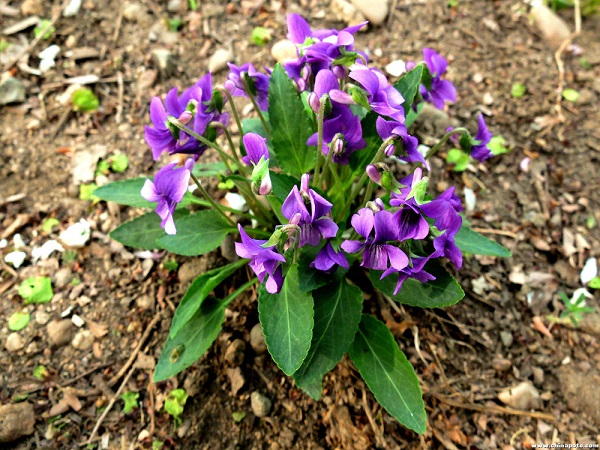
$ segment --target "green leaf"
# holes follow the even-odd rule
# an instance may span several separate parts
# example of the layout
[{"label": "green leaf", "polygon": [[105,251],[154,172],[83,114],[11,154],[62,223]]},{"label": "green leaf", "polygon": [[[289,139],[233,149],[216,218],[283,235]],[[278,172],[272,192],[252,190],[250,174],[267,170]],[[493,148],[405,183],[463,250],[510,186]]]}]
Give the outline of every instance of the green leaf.
[{"label": "green leaf", "polygon": [[9,317],[8,322],[8,326],[9,330],[14,331],[19,331],[23,329],[27,326],[30,321],[30,314],[27,312],[15,312]]},{"label": "green leaf", "polygon": [[462,172],[466,169],[469,162],[469,155],[465,153],[459,149],[452,149],[447,152],[446,162],[449,164],[454,164],[453,170],[458,172]]},{"label": "green leaf", "polygon": [[363,136],[366,142],[365,148],[351,154],[349,166],[353,169],[353,174],[348,181],[352,182],[363,173],[366,167],[372,160],[382,143],[382,139],[378,135],[376,127],[376,121],[379,115],[373,111],[370,111],[361,122]]},{"label": "green leaf", "polygon": [[311,293],[301,292],[299,288],[299,277],[298,264],[291,266],[286,276],[280,294],[268,294],[263,284],[259,289],[258,308],[259,316],[268,349],[273,359],[286,375],[291,375],[299,368],[306,357],[310,348],[314,321],[314,303]]},{"label": "green leaf", "polygon": [[46,19],[41,19],[38,24],[33,30],[35,38],[37,38],[41,35],[42,40],[48,40],[57,29],[51,25],[51,21]]},{"label": "green leaf", "polygon": [[147,178],[143,177],[138,178],[128,179],[109,183],[96,189],[95,193],[93,194],[102,200],[109,201],[128,206],[155,209],[156,203],[150,202],[143,198],[140,192]]},{"label": "green leaf", "polygon": [[246,412],[242,411],[237,411],[239,412],[233,412],[232,415],[233,420],[237,423],[241,422],[246,416],[247,415]]},{"label": "green leaf", "polygon": [[306,141],[313,133],[309,118],[305,111],[302,101],[297,91],[280,63],[278,63],[272,73],[269,86],[268,98],[269,104],[269,118],[272,136],[273,150],[282,169],[287,172],[298,177],[314,168],[316,161],[316,149],[306,146]]},{"label": "green leaf", "polygon": [[591,280],[589,281],[588,286],[589,287],[596,290],[600,289],[600,277],[596,276],[598,277],[595,277]]},{"label": "green leaf", "polygon": [[404,99],[403,107],[406,115],[408,115],[411,110],[414,100],[420,86],[423,73],[423,65],[419,64],[400,78],[393,87],[400,92]]},{"label": "green leaf", "polygon": [[270,177],[272,185],[272,194],[276,196],[280,200],[284,201],[292,190],[294,186],[300,186],[300,180],[296,178],[289,175],[278,173],[270,170]]},{"label": "green leaf", "polygon": [[25,300],[25,304],[36,303],[47,303],[52,299],[54,295],[51,284],[51,281],[49,277],[43,277],[39,276],[37,277],[31,277],[23,281],[18,288],[19,295]]},{"label": "green leaf", "polygon": [[139,408],[138,401],[139,397],[139,393],[131,391],[127,391],[120,395],[120,399],[124,401],[124,404],[122,412],[125,414],[129,414],[135,408]]},{"label": "green leaf", "polygon": [[237,232],[237,228],[232,228],[216,211],[210,210],[203,210],[190,215],[179,220],[175,224],[177,231],[175,235],[165,235],[159,238],[157,242],[163,248],[178,255],[191,256],[195,256],[204,254],[217,248],[223,241],[229,232]]},{"label": "green leaf", "polygon": [[398,346],[388,328],[380,321],[369,315],[363,315],[354,341],[349,350],[350,357],[377,400],[385,409],[403,425],[412,430],[422,434],[426,431],[427,418],[419,382],[412,366]]},{"label": "green leaf", "polygon": [[201,178],[217,176],[226,173],[227,168],[223,162],[221,161],[214,163],[196,163],[193,168],[192,172],[197,178]]},{"label": "green leaf", "polygon": [[416,111],[411,108],[411,110],[406,114],[406,118],[404,123],[407,128],[408,128],[414,123],[421,113],[425,105],[425,102],[419,102],[416,107]]},{"label": "green leaf", "polygon": [[229,277],[240,267],[247,263],[247,260],[242,259],[237,261],[202,274],[195,279],[186,292],[174,315],[169,334],[170,338],[174,337],[193,317],[204,301],[216,287]]},{"label": "green leaf", "polygon": [[262,46],[266,45],[271,39],[271,32],[267,29],[263,27],[255,27],[252,32],[251,37],[252,41],[257,45]]},{"label": "green leaf", "polygon": [[51,217],[44,220],[42,224],[42,231],[47,234],[50,234],[55,226],[59,225],[60,222],[55,218]]},{"label": "green leaf", "polygon": [[[161,441],[157,440],[153,440],[152,443],[152,450],[162,450],[164,446],[164,443]],[[194,8],[190,8],[192,9],[196,9],[195,6]],[[190,4],[192,1],[193,0],[190,0]]]},{"label": "green leaf", "polygon": [[175,418],[179,417],[182,413],[186,402],[189,396],[184,389],[180,388],[171,391],[166,397],[164,407],[166,412]]},{"label": "green leaf", "polygon": [[495,135],[497,136],[493,136],[487,146],[492,153],[495,156],[507,153],[509,150],[506,140],[501,136]]},{"label": "green leaf", "polygon": [[524,96],[527,90],[527,88],[524,84],[518,83],[514,83],[512,86],[511,90],[511,94],[513,98],[520,98]]},{"label": "green leaf", "polygon": [[226,302],[211,298],[206,298],[192,318],[187,323],[175,336],[168,338],[157,364],[154,376],[154,382],[159,382],[169,378],[189,367],[201,357],[213,343],[221,329],[225,316]]},{"label": "green leaf", "polygon": [[426,283],[422,283],[412,278],[405,280],[399,292],[395,296],[393,293],[398,280],[398,276],[394,274],[380,280],[382,272],[378,271],[370,271],[370,278],[376,288],[396,301],[400,303],[423,308],[437,308],[455,304],[464,297],[464,292],[461,287],[453,277],[440,265],[434,262],[430,262],[425,266],[425,270],[437,278]]},{"label": "green leaf", "polygon": [[93,91],[87,88],[81,88],[76,90],[73,94],[72,101],[74,110],[77,111],[89,112],[98,109],[99,105],[99,101]]},{"label": "green leaf", "polygon": [[577,91],[573,89],[564,89],[562,93],[563,98],[570,102],[575,102],[579,99],[580,95],[581,94]]},{"label": "green leaf", "polygon": [[99,188],[94,182],[89,184],[80,184],[80,191],[79,196],[80,200],[89,201],[96,203],[101,200],[93,193]]},{"label": "green leaf", "polygon": [[43,365],[39,365],[34,368],[33,373],[34,378],[39,379],[37,380],[42,380],[48,376],[49,375],[47,370],[45,366]]},{"label": "green leaf", "polygon": [[157,240],[166,233],[160,225],[161,219],[155,212],[150,212],[143,215],[121,225],[109,234],[111,238],[124,245],[145,250],[162,249]]},{"label": "green leaf", "polygon": [[120,153],[115,153],[110,159],[110,167],[114,172],[118,173],[122,173],[128,168],[129,164],[129,160],[126,154]]},{"label": "green leaf", "polygon": [[344,278],[335,283],[324,287],[313,292],[314,302],[314,325],[312,341],[308,354],[300,367],[294,374],[294,379],[297,385],[309,394],[313,399],[318,400],[321,395],[321,384],[323,375],[333,369],[353,342],[361,317],[363,296],[361,291],[358,287],[349,285]]},{"label": "green leaf", "polygon": [[455,237],[455,242],[461,251],[471,254],[492,256],[508,258],[512,256],[511,252],[508,249],[501,245],[472,230],[468,225],[463,224]]}]

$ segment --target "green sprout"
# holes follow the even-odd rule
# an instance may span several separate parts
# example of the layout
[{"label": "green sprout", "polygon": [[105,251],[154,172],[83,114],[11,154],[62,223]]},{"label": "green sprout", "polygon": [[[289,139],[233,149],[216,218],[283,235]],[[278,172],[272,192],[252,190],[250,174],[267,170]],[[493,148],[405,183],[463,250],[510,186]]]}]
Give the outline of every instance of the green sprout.
[{"label": "green sprout", "polygon": [[170,392],[165,399],[164,408],[167,413],[173,417],[176,426],[178,426],[181,421],[180,416],[183,412],[185,404],[188,398],[188,395],[184,389],[178,388],[180,389],[175,389]]},{"label": "green sprout", "polygon": [[87,88],[80,88],[75,91],[72,98],[73,108],[76,111],[89,112],[97,110],[99,106],[99,101],[93,91]]},{"label": "green sprout", "polygon": [[41,19],[38,24],[33,31],[36,38],[40,37],[44,40],[48,40],[52,36],[57,29],[51,25],[51,20]]},{"label": "green sprout", "polygon": [[138,401],[139,397],[139,393],[131,391],[127,391],[120,395],[120,399],[124,401],[123,412],[124,414],[128,414],[135,408],[139,407]]},{"label": "green sprout", "polygon": [[31,277],[23,281],[18,288],[19,295],[25,300],[25,304],[36,303],[47,303],[53,298],[54,294],[52,288],[50,277],[37,276],[39,277]]},{"label": "green sprout", "polygon": [[570,322],[575,327],[577,328],[584,314],[594,312],[594,309],[586,306],[586,299],[585,301],[586,294],[582,291],[575,299],[575,295],[570,299],[564,292],[559,292],[559,297],[564,302],[565,310],[561,312],[560,316],[557,318],[553,316],[548,317],[551,321],[564,324]]}]

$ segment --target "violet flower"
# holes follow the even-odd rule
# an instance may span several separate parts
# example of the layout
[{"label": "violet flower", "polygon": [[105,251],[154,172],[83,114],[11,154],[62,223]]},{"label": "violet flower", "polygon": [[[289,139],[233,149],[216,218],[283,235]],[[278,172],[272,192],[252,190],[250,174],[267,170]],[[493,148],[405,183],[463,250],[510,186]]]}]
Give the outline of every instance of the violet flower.
[{"label": "violet flower", "polygon": [[158,202],[155,210],[161,219],[161,226],[167,234],[173,235],[176,234],[176,229],[173,219],[173,214],[178,204],[183,198],[187,190],[191,173],[194,163],[193,159],[187,159],[183,167],[175,168],[176,163],[168,164],[157,172],[153,181],[147,179],[141,191],[142,197],[151,202]]},{"label": "violet flower", "polygon": [[301,179],[301,190],[295,185],[285,200],[282,206],[282,215],[291,221],[293,217],[295,224],[300,227],[300,236],[299,247],[306,245],[316,246],[320,243],[322,238],[332,238],[336,236],[339,226],[328,217],[333,205],[313,190],[309,188],[309,174],[304,174]]},{"label": "violet flower", "polygon": [[423,52],[425,62],[432,76],[431,87],[429,90],[423,85],[420,86],[420,92],[424,100],[433,104],[436,108],[440,109],[444,108],[445,101],[456,102],[456,89],[450,81],[441,79],[441,76],[445,74],[448,64],[446,59],[432,49],[424,47]]},{"label": "violet flower", "polygon": [[[342,243],[341,248],[348,253],[355,253],[364,249],[362,267],[377,270],[386,270],[391,267],[397,271],[399,271],[408,266],[409,261],[407,255],[399,248],[386,242],[397,240],[397,232],[392,213],[388,211],[381,211],[374,213],[370,208],[362,208],[352,217],[351,222],[353,227],[359,235],[365,238],[365,242],[354,240],[348,240]],[[376,232],[372,237],[373,228]]]},{"label": "violet flower", "polygon": [[389,117],[398,122],[404,123],[404,109],[402,105],[404,103],[404,99],[400,93],[390,84],[384,74],[375,69],[369,68],[363,65],[356,64],[352,66],[349,76],[352,79],[360,83],[366,91],[368,95],[368,101],[372,110],[383,116]]},{"label": "violet flower", "polygon": [[272,184],[269,171],[269,152],[266,143],[266,139],[255,133],[248,133],[243,136],[243,142],[246,149],[247,155],[241,158],[245,164],[254,166],[251,176],[252,183],[251,186],[255,195],[268,195],[272,189]]},{"label": "violet flower", "polygon": [[478,143],[472,146],[470,154],[473,158],[481,162],[493,157],[491,150],[487,147],[493,135],[488,129],[485,122],[484,118],[481,113],[478,118],[478,130],[474,138]]},{"label": "violet flower", "polygon": [[330,273],[334,271],[334,266],[339,266],[348,269],[349,265],[346,256],[340,251],[336,252],[329,241],[319,252],[314,260],[309,266],[313,268]]},{"label": "violet flower", "polygon": [[279,292],[283,284],[283,277],[281,268],[281,264],[286,262],[285,257],[274,250],[275,246],[263,248],[262,245],[268,241],[266,240],[251,239],[248,235],[238,223],[238,227],[242,242],[235,242],[235,249],[238,257],[250,259],[249,265],[252,269],[262,284],[267,274],[269,275],[265,285],[267,291],[272,294]]},{"label": "violet flower", "polygon": [[376,123],[377,134],[384,140],[396,135],[401,141],[406,154],[399,157],[400,160],[411,163],[418,162],[422,163],[430,171],[430,165],[418,149],[418,142],[417,138],[408,134],[405,124],[395,121],[388,121],[381,117],[378,117]]},{"label": "violet flower", "polygon": [[247,63],[239,67],[231,63],[228,63],[230,70],[227,81],[224,83],[224,87],[234,96],[239,96],[248,97],[244,83],[245,74],[249,79],[250,86],[248,86],[256,100],[259,107],[262,111],[268,110],[268,92],[270,76],[257,71],[251,63]]},{"label": "violet flower", "polygon": [[397,272],[399,276],[393,295],[396,295],[401,288],[405,280],[409,278],[415,279],[422,283],[424,283],[437,279],[433,275],[424,270],[424,267],[428,261],[433,257],[429,256],[427,257],[411,257],[411,264],[399,271],[392,268],[385,271],[382,275],[380,279],[382,279]]}]

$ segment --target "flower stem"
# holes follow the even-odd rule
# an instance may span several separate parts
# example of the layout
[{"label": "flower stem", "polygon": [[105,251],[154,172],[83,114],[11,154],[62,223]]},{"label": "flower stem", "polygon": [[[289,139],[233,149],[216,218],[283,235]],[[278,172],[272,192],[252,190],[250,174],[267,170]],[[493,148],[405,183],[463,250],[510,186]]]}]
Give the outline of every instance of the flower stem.
[{"label": "flower stem", "polygon": [[258,104],[245,79],[242,77],[245,92],[249,95],[248,96],[264,127],[269,141],[271,138],[271,133],[269,125],[266,120]]},{"label": "flower stem", "polygon": [[218,127],[222,129],[227,139],[233,155],[233,158],[229,157],[237,164],[238,170],[244,174],[244,177],[248,175],[247,169],[243,163],[242,164],[241,158],[239,154],[236,150],[231,134],[226,126],[219,122],[211,122],[211,124]]},{"label": "flower stem", "polygon": [[168,116],[168,122],[174,125],[179,129],[190,135],[205,145],[218,151],[222,151],[219,145],[215,143],[210,141],[197,133],[182,123],[176,118],[172,116]]},{"label": "flower stem", "polygon": [[450,131],[443,136],[438,143],[427,152],[425,159],[428,159],[437,153],[437,152],[446,141],[453,135],[459,133],[470,133],[467,129],[462,127],[458,127]]},{"label": "flower stem", "polygon": [[195,175],[190,174],[193,181],[197,185],[198,189],[205,198],[211,205],[226,221],[230,226],[234,227],[234,223],[227,215],[221,207],[221,206],[214,201],[206,190],[201,184]]},{"label": "flower stem", "polygon": [[242,135],[243,135],[243,131],[242,126],[237,109],[234,102],[232,97],[229,91],[223,87],[219,87],[219,88],[226,96],[228,100],[235,120],[238,128],[238,132]]}]

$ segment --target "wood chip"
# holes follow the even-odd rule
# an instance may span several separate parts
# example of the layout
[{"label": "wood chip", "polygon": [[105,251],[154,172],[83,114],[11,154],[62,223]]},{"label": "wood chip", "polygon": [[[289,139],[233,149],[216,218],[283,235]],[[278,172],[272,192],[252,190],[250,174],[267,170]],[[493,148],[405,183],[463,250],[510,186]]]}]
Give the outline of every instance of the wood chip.
[{"label": "wood chip", "polygon": [[10,35],[18,33],[39,24],[40,20],[39,16],[31,16],[21,21],[7,27],[1,33],[5,35]]}]

